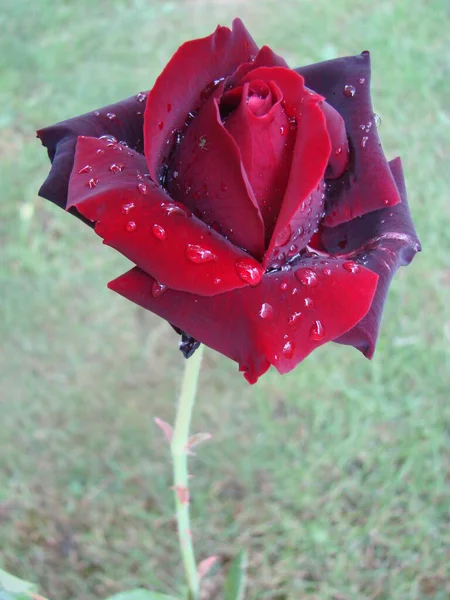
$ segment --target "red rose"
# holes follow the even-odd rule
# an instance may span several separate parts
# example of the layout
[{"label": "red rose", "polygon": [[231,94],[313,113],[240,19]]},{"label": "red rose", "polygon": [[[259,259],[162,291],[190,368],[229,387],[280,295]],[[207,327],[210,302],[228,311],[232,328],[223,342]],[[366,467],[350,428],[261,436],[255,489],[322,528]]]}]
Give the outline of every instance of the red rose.
[{"label": "red rose", "polygon": [[185,43],[172,58],[151,91],[37,132],[54,163],[40,194],[91,223],[104,242],[127,256],[137,266],[108,285],[111,289],[163,317],[181,331],[237,361],[248,380],[253,383],[273,364],[282,374],[289,371],[318,346],[331,340],[356,346],[368,357],[372,357],[387,289],[398,265],[409,263],[420,247],[408,210],[400,159],[387,163],[379,142],[370,97],[370,64],[368,52],[293,70],[267,47],[258,48],[240,20],[235,20],[232,30],[220,26],[210,37]]}]

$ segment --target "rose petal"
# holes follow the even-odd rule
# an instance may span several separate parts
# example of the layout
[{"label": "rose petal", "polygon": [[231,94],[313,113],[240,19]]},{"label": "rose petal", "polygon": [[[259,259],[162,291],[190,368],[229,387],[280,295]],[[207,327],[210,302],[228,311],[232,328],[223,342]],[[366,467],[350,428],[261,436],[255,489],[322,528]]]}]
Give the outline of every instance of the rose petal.
[{"label": "rose petal", "polygon": [[74,167],[69,184],[69,206],[75,206],[82,215],[91,221],[96,222],[95,231],[104,239],[104,243],[116,249],[157,280],[161,287],[153,289],[156,296],[165,292],[165,287],[206,295],[218,294],[247,285],[247,281],[240,276],[239,266],[243,260],[247,267],[255,270],[257,275],[262,273],[262,267],[258,263],[195,217],[184,207],[173,202],[169,196],[144,174],[146,166],[145,158],[136,152],[105,140],[81,137],[77,144]]},{"label": "rose petal", "polygon": [[153,298],[151,291],[155,280],[136,267],[110,283],[108,287],[125,297],[168,320],[202,342],[238,362],[248,381],[253,384],[273,363],[280,373],[287,373],[317,347],[340,336],[354,326],[369,310],[376,287],[378,275],[361,266],[356,274],[343,267],[345,260],[330,260],[325,267],[318,260],[306,259],[288,271],[267,273],[258,287],[248,287],[210,298],[169,290],[161,298]]},{"label": "rose petal", "polygon": [[105,135],[113,136],[119,141],[123,141],[138,152],[143,152],[143,115],[147,97],[147,93],[141,93],[122,101],[56,124],[38,131],[37,135],[47,149],[52,165],[49,175],[39,191],[39,195],[63,208],[66,208],[69,179],[72,170],[77,139],[79,135],[98,137]]},{"label": "rose petal", "polygon": [[295,244],[295,253],[307,244],[321,216],[323,208],[323,188],[322,183],[331,150],[331,145],[326,126],[326,120],[320,104],[324,98],[305,88],[303,78],[291,70],[277,67],[272,68],[260,68],[250,72],[244,77],[243,82],[259,79],[275,82],[283,94],[284,107],[291,121],[291,126],[296,128],[296,138],[289,178],[274,231],[265,255],[264,264],[267,268],[279,266],[280,254]]},{"label": "rose petal", "polygon": [[[265,98],[258,98],[262,102],[257,108],[258,112],[264,112],[260,116],[255,114],[256,107],[251,102],[253,96],[249,96],[249,83],[244,84],[243,91],[239,105],[225,121],[224,127],[232,136],[239,148],[244,168],[264,220],[265,230],[265,238],[267,245],[272,235],[279,212],[288,181],[291,167],[293,148],[295,141],[295,132],[290,129],[287,116],[281,104],[282,94],[274,82],[270,81],[267,87],[267,94]],[[270,100],[270,107],[266,104]],[[259,83],[256,79],[253,84]]]},{"label": "rose petal", "polygon": [[393,206],[400,202],[400,197],[379,140],[370,95],[370,57],[368,52],[364,52],[360,55],[336,59],[296,69],[305,79],[305,84],[326,98],[327,102],[339,112],[344,119],[347,133],[350,141],[351,157],[349,168],[341,178],[330,181],[328,190],[325,223],[331,227],[387,206]]},{"label": "rose petal", "polygon": [[354,346],[370,359],[373,355],[388,289],[394,275],[399,266],[409,264],[421,247],[411,217],[408,206],[401,160],[398,158],[388,163],[399,191],[402,202],[393,207],[382,209],[333,228],[324,228],[322,235],[322,242],[327,251],[339,254],[343,254],[361,263],[379,275],[377,289],[370,311],[356,326],[344,335],[335,340],[340,343]]},{"label": "rose petal", "polygon": [[231,75],[240,64],[247,62],[256,55],[258,48],[240,19],[234,19],[231,31],[226,27],[218,27],[214,33],[207,37],[187,42],[179,48],[156,81],[154,86],[149,94],[145,116],[144,132],[145,142],[145,152],[149,167],[149,171],[155,181],[159,179],[161,166],[167,161],[169,146],[165,142],[172,137],[174,131],[183,128],[188,113],[198,108],[202,102],[201,94],[211,83]]},{"label": "rose petal", "polygon": [[260,211],[242,164],[240,151],[232,137],[222,125],[217,98],[213,96],[203,107],[198,116],[188,127],[181,144],[177,147],[171,160],[167,185],[170,195],[175,199],[184,203],[197,213],[204,222],[212,226],[219,226],[221,232],[235,244],[246,249],[255,257],[261,258],[264,251],[264,226]]}]

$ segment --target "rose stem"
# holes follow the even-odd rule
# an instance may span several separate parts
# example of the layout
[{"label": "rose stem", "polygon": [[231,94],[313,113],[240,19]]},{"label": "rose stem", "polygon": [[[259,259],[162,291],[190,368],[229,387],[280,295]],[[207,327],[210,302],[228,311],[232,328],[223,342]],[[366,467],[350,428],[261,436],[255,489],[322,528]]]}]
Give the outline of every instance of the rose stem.
[{"label": "rose stem", "polygon": [[171,451],[173,463],[173,470],[177,524],[180,548],[189,589],[193,600],[198,600],[199,594],[199,580],[190,529],[189,500],[188,489],[187,448],[189,432],[203,351],[203,345],[200,345],[191,358],[187,359],[184,372],[171,445]]}]

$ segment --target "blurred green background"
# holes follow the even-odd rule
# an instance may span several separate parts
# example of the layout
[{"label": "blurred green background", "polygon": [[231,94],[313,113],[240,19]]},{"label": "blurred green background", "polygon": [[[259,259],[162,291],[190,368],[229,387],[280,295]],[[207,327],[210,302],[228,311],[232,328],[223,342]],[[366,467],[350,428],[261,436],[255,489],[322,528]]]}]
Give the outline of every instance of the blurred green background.
[{"label": "blurred green background", "polygon": [[222,561],[205,586],[203,600],[220,599],[217,590],[229,560],[242,548],[250,550],[250,599],[304,600],[442,600],[450,598],[450,311],[450,212],[449,203],[450,111],[449,0],[334,0],[222,0],[59,0],[3,0],[0,15],[0,145],[2,356],[0,390],[0,567],[40,583],[42,593],[56,600],[93,600],[123,589],[146,584],[174,592],[182,578],[174,525],[168,447],[153,422],[154,415],[171,422],[183,361],[170,326],[106,290],[106,282],[127,269],[127,261],[108,248],[80,222],[36,196],[50,166],[33,130],[148,89],[177,47],[187,39],[206,35],[239,14],[259,44],[268,44],[294,66],[371,49],[374,105],[382,120],[380,134],[388,157],[402,155],[413,214],[424,249],[410,268],[399,271],[389,295],[376,355],[371,363],[352,349],[331,344],[319,349],[287,377],[270,372],[251,388],[237,372],[236,365],[210,350],[206,354],[193,430],[212,432],[213,440],[202,446],[191,464],[193,529],[199,560],[215,552]]}]

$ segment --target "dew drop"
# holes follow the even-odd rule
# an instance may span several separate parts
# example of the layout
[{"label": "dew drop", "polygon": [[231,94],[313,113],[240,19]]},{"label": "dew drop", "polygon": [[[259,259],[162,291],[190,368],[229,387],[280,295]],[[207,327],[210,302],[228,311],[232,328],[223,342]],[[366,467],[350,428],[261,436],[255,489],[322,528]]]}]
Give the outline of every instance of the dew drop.
[{"label": "dew drop", "polygon": [[353,274],[355,274],[359,272],[360,271],[360,267],[356,262],[352,261],[348,261],[344,263],[343,264],[343,268],[347,271]]},{"label": "dew drop", "polygon": [[311,269],[307,268],[299,268],[295,273],[296,278],[305,286],[313,286],[317,285],[318,281],[318,277],[316,272]]},{"label": "dew drop", "polygon": [[136,95],[136,100],[141,103],[142,103],[146,100],[147,96],[147,94],[141,92]]},{"label": "dew drop", "polygon": [[157,298],[161,296],[167,289],[167,286],[155,280],[153,283],[152,288],[152,293],[153,297]]},{"label": "dew drop", "polygon": [[98,155],[103,155],[105,154],[105,150],[100,148],[99,149],[98,148],[96,152],[97,154]]},{"label": "dew drop", "polygon": [[222,180],[220,187],[222,191],[227,191],[228,187],[226,183],[223,181]]},{"label": "dew drop", "polygon": [[322,340],[325,334],[324,328],[320,320],[316,320],[312,326],[311,326],[309,334],[309,338],[313,341],[318,341]]},{"label": "dew drop", "polygon": [[287,134],[287,128],[285,126],[281,126],[280,129],[280,133],[283,137],[284,136]]},{"label": "dew drop", "polygon": [[292,230],[291,231],[291,226],[288,224],[276,235],[275,240],[275,245],[279,247],[280,246],[284,246],[289,240],[291,236]]},{"label": "dew drop", "polygon": [[172,176],[174,179],[178,178],[179,173],[177,172],[179,171],[174,170],[172,174]]},{"label": "dew drop", "polygon": [[264,319],[268,319],[273,317],[273,308],[271,304],[267,303],[263,303],[260,308],[259,313],[260,317]]},{"label": "dew drop", "polygon": [[117,139],[113,136],[108,134],[107,134],[100,136],[100,138],[99,139],[107,141],[113,143],[117,143]]},{"label": "dew drop", "polygon": [[155,237],[160,240],[165,240],[167,236],[167,234],[164,228],[158,224],[153,224],[152,228],[152,232]]},{"label": "dew drop", "polygon": [[334,154],[337,156],[341,154],[342,152],[342,147],[338,147],[337,149],[336,147]]},{"label": "dew drop", "polygon": [[216,260],[217,256],[213,252],[198,245],[194,244],[187,244],[185,252],[187,259],[196,264],[200,264],[210,262]]},{"label": "dew drop", "polygon": [[172,109],[172,104],[168,103],[167,106],[167,112],[169,113]]},{"label": "dew drop", "polygon": [[310,309],[313,307],[313,303],[314,304],[312,299],[307,297],[307,298],[304,299],[304,304],[305,308]]},{"label": "dew drop", "polygon": [[356,90],[354,86],[348,84],[344,86],[344,90],[343,92],[345,97],[354,97],[356,93]]},{"label": "dew drop", "polygon": [[139,183],[137,186],[137,188],[140,194],[143,195],[147,195],[148,193],[148,188],[146,184],[144,183]]},{"label": "dew drop", "polygon": [[361,147],[363,148],[365,147],[367,142],[369,138],[368,136],[363,136],[361,142]]},{"label": "dew drop", "polygon": [[117,117],[115,113],[109,112],[107,114],[106,112],[106,117],[111,121],[117,120],[116,119]]},{"label": "dew drop", "polygon": [[389,199],[384,199],[383,202],[384,205],[389,205]]},{"label": "dew drop", "polygon": [[363,77],[359,78],[359,82],[362,86],[364,84],[366,80],[364,79],[366,78]]},{"label": "dew drop", "polygon": [[100,111],[96,110],[95,112],[94,110],[94,115],[97,117],[101,116],[100,115]]},{"label": "dew drop", "polygon": [[129,221],[126,225],[126,230],[127,232],[131,232],[135,231],[137,227],[135,222],[133,221]]},{"label": "dew drop", "polygon": [[375,124],[378,128],[381,124],[381,117],[376,113],[374,113],[374,118]]},{"label": "dew drop", "polygon": [[83,174],[88,173],[92,171],[92,166],[90,165],[85,165],[85,166],[81,168],[78,172],[79,174]]},{"label": "dew drop", "polygon": [[323,274],[327,276],[331,276],[332,272],[330,268],[327,267],[322,270]]},{"label": "dew drop", "polygon": [[91,189],[95,188],[97,185],[99,180],[96,178],[92,178],[87,182],[87,186]]},{"label": "dew drop", "polygon": [[288,284],[286,282],[282,282],[280,285],[280,289],[284,291],[288,288]]},{"label": "dew drop", "polygon": [[189,216],[188,210],[181,205],[172,202],[161,202],[161,208],[164,214],[168,216],[174,215],[178,214],[182,216]]},{"label": "dew drop", "polygon": [[163,129],[164,125],[164,124],[161,120],[158,124],[158,128],[161,130]]},{"label": "dew drop", "polygon": [[130,210],[132,210],[134,207],[135,206],[133,202],[132,202],[122,205],[121,212],[125,215],[129,214]]},{"label": "dew drop", "polygon": [[252,260],[248,259],[242,259],[236,263],[236,271],[238,275],[243,281],[251,286],[257,286],[261,282],[264,272],[263,268],[259,264]]},{"label": "dew drop", "polygon": [[288,318],[288,323],[291,327],[292,326],[298,321],[302,314],[301,312],[295,312],[291,314],[290,314]]},{"label": "dew drop", "polygon": [[219,277],[216,277],[213,281],[213,282],[215,285],[219,285],[222,281],[223,280]]},{"label": "dew drop", "polygon": [[288,340],[284,345],[282,351],[283,356],[287,359],[291,359],[293,357],[295,348],[294,343]]},{"label": "dew drop", "polygon": [[121,172],[124,168],[124,165],[120,163],[112,163],[109,167],[109,171],[114,174]]}]

